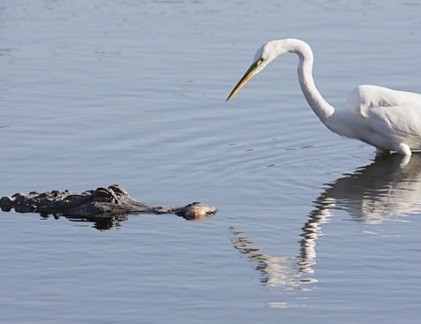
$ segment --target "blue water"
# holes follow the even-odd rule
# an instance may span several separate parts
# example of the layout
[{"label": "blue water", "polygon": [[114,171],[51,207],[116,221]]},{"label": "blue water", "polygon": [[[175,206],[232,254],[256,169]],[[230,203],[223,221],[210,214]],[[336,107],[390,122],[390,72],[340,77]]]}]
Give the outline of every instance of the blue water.
[{"label": "blue water", "polygon": [[418,2],[308,1],[279,3],[275,1],[252,2],[158,1],[5,1],[0,6],[0,196],[19,192],[61,190],[79,191],[119,183],[137,200],[151,204],[182,205],[199,200],[219,207],[219,213],[205,222],[189,222],[172,215],[134,215],[108,231],[97,231],[92,223],[41,217],[35,214],[0,213],[0,321],[40,323],[72,322],[195,323],[301,322],[324,323],[350,322],[417,323],[421,315],[421,252],[418,233],[421,226],[421,156],[415,155],[406,166],[396,156],[374,162],[374,149],[359,142],[341,138],[327,131],[306,105],[296,78],[296,56],[283,57],[254,79],[231,103],[224,100],[247,68],[257,48],[268,39],[294,37],[306,40],[314,49],[316,83],[329,102],[339,106],[351,89],[359,84],[376,84],[420,93],[421,22]]}]

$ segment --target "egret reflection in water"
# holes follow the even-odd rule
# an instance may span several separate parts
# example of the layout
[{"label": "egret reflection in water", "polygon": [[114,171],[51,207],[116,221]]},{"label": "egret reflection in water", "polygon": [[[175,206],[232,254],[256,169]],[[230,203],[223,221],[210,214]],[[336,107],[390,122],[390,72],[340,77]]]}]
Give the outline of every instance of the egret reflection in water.
[{"label": "egret reflection in water", "polygon": [[316,241],[322,232],[321,225],[328,222],[334,210],[346,210],[354,220],[368,224],[380,224],[385,221],[421,212],[421,154],[414,154],[410,160],[403,163],[404,156],[394,155],[377,157],[372,164],[359,168],[351,174],[347,174],[328,185],[314,203],[314,208],[309,214],[300,234],[299,251],[298,256],[274,256],[266,254],[262,249],[253,246],[251,241],[239,230],[231,228],[233,245],[239,252],[258,264],[256,268],[261,274],[261,283],[265,285],[283,287],[288,290],[303,290],[305,284],[316,283],[317,279],[312,268],[316,261]]}]

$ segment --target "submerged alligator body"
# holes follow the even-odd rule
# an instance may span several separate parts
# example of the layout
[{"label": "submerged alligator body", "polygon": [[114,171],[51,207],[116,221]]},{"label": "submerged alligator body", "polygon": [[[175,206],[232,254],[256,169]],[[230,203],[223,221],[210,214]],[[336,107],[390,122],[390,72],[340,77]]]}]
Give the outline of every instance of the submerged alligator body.
[{"label": "submerged alligator body", "polygon": [[106,188],[100,187],[94,190],[89,190],[82,193],[74,193],[67,190],[61,192],[56,190],[43,193],[31,192],[27,195],[19,193],[15,194],[10,197],[3,196],[0,200],[0,207],[2,211],[11,211],[13,208],[16,212],[23,213],[38,213],[45,217],[52,215],[56,217],[64,216],[72,220],[92,221],[98,229],[105,229],[118,226],[120,221],[125,220],[129,214],[137,214],[141,213],[150,214],[175,214],[187,220],[203,220],[213,216],[218,211],[215,207],[199,202],[195,202],[182,207],[158,206],[151,206],[137,201],[130,197],[126,190],[119,185],[113,185]]}]

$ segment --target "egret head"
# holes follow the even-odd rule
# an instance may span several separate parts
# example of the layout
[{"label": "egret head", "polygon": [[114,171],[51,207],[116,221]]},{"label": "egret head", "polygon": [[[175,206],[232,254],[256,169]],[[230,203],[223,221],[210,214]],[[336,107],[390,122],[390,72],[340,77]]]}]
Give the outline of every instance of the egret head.
[{"label": "egret head", "polygon": [[249,81],[256,75],[260,72],[271,62],[277,57],[287,52],[287,48],[284,43],[284,40],[278,40],[276,41],[271,41],[265,44],[258,49],[254,58],[253,62],[249,68],[234,88],[228,97],[227,101],[234,97],[245,85]]}]

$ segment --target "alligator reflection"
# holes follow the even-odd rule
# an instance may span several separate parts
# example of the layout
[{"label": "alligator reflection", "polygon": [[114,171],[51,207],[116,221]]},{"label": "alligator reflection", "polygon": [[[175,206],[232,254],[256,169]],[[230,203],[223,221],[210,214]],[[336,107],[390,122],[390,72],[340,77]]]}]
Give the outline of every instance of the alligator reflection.
[{"label": "alligator reflection", "polygon": [[252,242],[241,232],[231,227],[233,236],[232,241],[235,249],[258,263],[256,268],[261,274],[261,283],[271,286],[278,286],[294,290],[303,289],[305,284],[317,282],[312,268],[316,262],[316,241],[321,232],[321,225],[328,221],[333,210],[345,210],[357,221],[369,224],[379,224],[388,219],[395,219],[400,216],[406,216],[412,213],[419,213],[421,209],[421,154],[414,154],[409,161],[403,161],[403,158],[397,155],[378,157],[372,164],[358,169],[353,173],[345,176],[328,185],[326,189],[314,203],[314,209],[310,213],[307,220],[302,228],[299,255],[294,257],[288,256],[272,256],[265,253],[259,248],[252,247]]},{"label": "alligator reflection", "polygon": [[[128,214],[122,214],[120,215],[106,216],[78,217],[62,215],[51,215],[56,219],[60,219],[60,217],[64,217],[73,222],[86,224],[96,229],[101,231],[119,227],[122,225],[121,222],[128,220],[129,216]],[[42,219],[47,219],[51,216],[47,215],[41,215]]]}]

